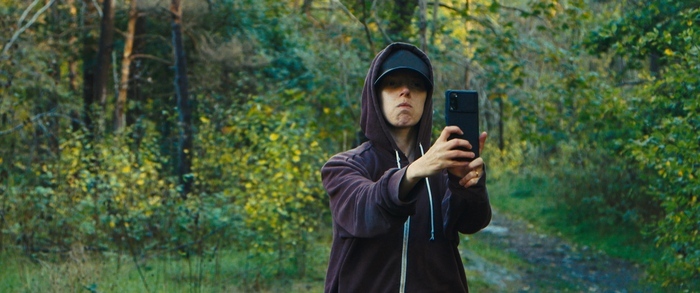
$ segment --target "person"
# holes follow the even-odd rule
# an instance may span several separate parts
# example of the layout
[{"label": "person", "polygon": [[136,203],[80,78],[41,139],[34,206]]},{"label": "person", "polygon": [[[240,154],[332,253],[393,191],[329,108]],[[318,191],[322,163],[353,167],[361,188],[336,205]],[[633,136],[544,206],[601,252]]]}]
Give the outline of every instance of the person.
[{"label": "person", "polygon": [[[453,134],[463,134],[457,126],[446,126],[431,147],[433,70],[428,56],[415,46],[405,43],[392,43],[376,55],[369,68],[362,94],[361,128],[368,140],[354,149],[336,154],[325,163],[321,171],[323,184],[330,198],[330,206],[333,222],[333,237],[325,284],[325,292],[468,292],[468,286],[458,247],[460,233],[475,233],[488,225],[491,219],[491,209],[486,187],[486,174],[482,157],[475,158],[468,141],[461,139],[447,139]],[[487,135],[484,131],[480,136],[480,148],[484,145]]]}]

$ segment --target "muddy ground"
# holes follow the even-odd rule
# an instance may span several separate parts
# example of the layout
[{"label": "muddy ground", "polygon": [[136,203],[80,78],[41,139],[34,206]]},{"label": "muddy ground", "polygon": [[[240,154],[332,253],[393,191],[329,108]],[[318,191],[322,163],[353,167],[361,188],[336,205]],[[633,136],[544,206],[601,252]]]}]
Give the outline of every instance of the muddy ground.
[{"label": "muddy ground", "polygon": [[499,292],[618,292],[622,293],[643,292],[652,292],[643,283],[643,269],[633,263],[608,256],[602,252],[569,242],[559,237],[538,233],[531,224],[494,214],[491,224],[480,232],[469,237],[484,242],[516,255],[524,261],[525,265],[517,268],[506,268],[490,262],[468,250],[463,250],[466,269],[479,272],[483,280]]}]

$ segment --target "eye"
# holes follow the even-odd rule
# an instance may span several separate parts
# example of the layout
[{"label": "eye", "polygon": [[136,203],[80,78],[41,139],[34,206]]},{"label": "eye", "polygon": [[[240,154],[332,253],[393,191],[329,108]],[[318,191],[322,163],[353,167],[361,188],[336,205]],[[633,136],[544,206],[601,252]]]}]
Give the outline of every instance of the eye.
[{"label": "eye", "polygon": [[425,89],[425,85],[423,81],[418,79],[411,81],[411,87],[414,89],[424,90]]},{"label": "eye", "polygon": [[386,78],[383,83],[384,86],[387,87],[394,88],[398,86],[399,84],[396,79],[392,78]]}]

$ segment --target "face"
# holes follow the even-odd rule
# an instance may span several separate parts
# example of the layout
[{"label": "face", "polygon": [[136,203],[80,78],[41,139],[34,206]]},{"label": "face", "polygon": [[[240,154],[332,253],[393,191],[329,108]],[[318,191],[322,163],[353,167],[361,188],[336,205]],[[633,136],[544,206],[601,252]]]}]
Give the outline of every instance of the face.
[{"label": "face", "polygon": [[396,128],[409,128],[415,126],[420,120],[422,116],[427,95],[427,85],[423,77],[417,72],[400,70],[391,73],[383,78],[378,85],[377,89],[381,94],[381,102],[383,114],[390,125]]}]

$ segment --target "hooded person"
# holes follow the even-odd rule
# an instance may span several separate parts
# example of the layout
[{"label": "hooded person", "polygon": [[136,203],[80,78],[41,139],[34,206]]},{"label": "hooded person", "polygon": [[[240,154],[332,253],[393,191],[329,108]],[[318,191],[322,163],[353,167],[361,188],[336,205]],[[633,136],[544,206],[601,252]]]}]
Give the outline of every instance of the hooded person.
[{"label": "hooded person", "polygon": [[[322,168],[322,182],[329,196],[333,223],[333,238],[324,292],[468,292],[467,282],[458,247],[460,233],[475,233],[488,225],[491,219],[491,209],[485,183],[486,179],[482,158],[475,158],[468,141],[460,139],[448,139],[451,134],[462,132],[457,126],[447,126],[431,147],[433,72],[429,57],[416,47],[405,43],[392,43],[376,55],[369,68],[362,94],[361,128],[368,141],[353,149],[334,155]],[[479,145],[483,147],[486,133],[482,133]]]}]

